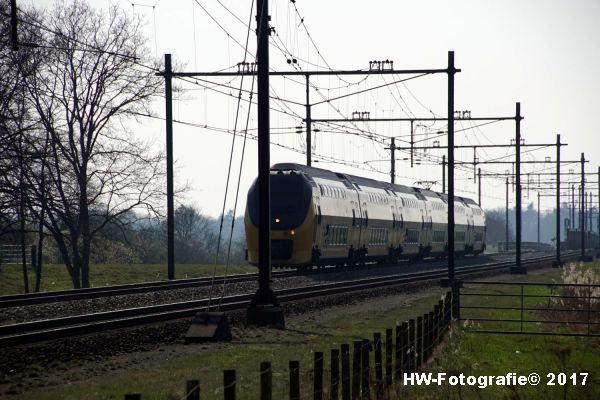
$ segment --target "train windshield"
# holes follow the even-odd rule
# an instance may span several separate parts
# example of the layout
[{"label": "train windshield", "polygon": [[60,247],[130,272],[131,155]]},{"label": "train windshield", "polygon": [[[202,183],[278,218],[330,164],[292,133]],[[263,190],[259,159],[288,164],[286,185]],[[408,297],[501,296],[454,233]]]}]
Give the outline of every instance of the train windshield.
[{"label": "train windshield", "polygon": [[[312,189],[308,181],[302,174],[294,173],[281,173],[271,173],[271,228],[275,230],[283,230],[299,227],[304,221],[308,211],[312,194]],[[251,220],[254,225],[258,227],[258,181],[255,180],[250,189],[248,195],[248,209]]]}]

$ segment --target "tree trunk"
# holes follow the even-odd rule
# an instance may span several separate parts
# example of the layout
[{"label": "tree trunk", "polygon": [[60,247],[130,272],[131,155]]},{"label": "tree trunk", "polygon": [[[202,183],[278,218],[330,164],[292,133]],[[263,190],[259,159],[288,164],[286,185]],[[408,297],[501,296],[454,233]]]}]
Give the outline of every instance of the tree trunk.
[{"label": "tree trunk", "polygon": [[43,242],[44,238],[43,233],[43,224],[44,210],[42,209],[40,217],[38,232],[38,244],[37,259],[36,266],[37,264],[36,276],[35,287],[34,292],[39,292],[40,291],[42,272],[42,264]]},{"label": "tree trunk", "polygon": [[81,288],[80,271],[81,273],[81,258],[79,254],[78,244],[79,240],[78,235],[74,237],[71,244],[72,250],[72,273],[71,277],[73,282],[74,288],[77,289]]},{"label": "tree trunk", "polygon": [[82,157],[82,163],[79,178],[79,186],[80,190],[79,199],[79,225],[81,230],[82,242],[80,257],[81,277],[81,283],[83,288],[90,288],[89,275],[89,266],[91,242],[90,223],[88,202],[87,171],[87,164],[88,160],[87,155],[83,153],[85,147],[81,145]]},{"label": "tree trunk", "polygon": [[81,288],[80,275],[80,270],[78,257],[72,257],[74,258],[71,270],[72,270],[71,279],[72,279],[73,287],[74,289],[78,289]]},{"label": "tree trunk", "polygon": [[19,182],[19,193],[20,203],[19,208],[20,230],[21,257],[24,288],[24,293],[29,293],[29,283],[27,270],[27,266],[25,245],[26,241],[25,236],[25,212],[24,173],[22,145],[22,134],[19,137],[19,153],[20,151],[19,162],[20,175]]},{"label": "tree trunk", "polygon": [[84,256],[82,260],[81,269],[81,287],[84,288],[89,288],[90,286],[89,273],[89,250],[88,248],[87,255],[88,256]]}]

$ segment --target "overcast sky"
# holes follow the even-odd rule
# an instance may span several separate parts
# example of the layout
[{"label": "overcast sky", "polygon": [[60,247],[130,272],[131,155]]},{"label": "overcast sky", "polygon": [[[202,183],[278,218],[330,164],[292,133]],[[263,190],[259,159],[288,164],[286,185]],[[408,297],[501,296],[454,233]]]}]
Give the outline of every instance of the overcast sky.
[{"label": "overcast sky", "polygon": [[[600,2],[596,0],[493,0],[365,1],[346,0],[310,1],[296,0],[299,17],[291,2],[270,0],[270,12],[277,36],[271,36],[271,68],[277,71],[292,70],[285,59],[296,58],[301,71],[323,69],[326,63],[334,69],[367,69],[371,60],[393,60],[395,69],[426,68],[446,68],[448,50],[455,51],[456,66],[463,71],[456,76],[456,110],[470,110],[473,117],[513,116],[517,100],[522,104],[522,135],[526,143],[555,143],[557,132],[568,145],[561,154],[564,160],[579,160],[582,151],[590,161],[588,171],[597,171],[600,160],[596,117],[600,115],[600,41]],[[144,18],[150,52],[162,60],[164,53],[172,53],[174,62],[186,71],[216,71],[232,66],[243,60],[248,21],[255,27],[254,13],[250,19],[250,1],[206,0],[121,0],[115,2],[131,15]],[[220,129],[233,130],[237,107],[237,90],[201,83],[178,82],[187,91],[175,101],[174,116],[179,121],[210,126],[213,130],[175,124],[174,143],[178,182],[188,182],[192,188],[181,201],[194,204],[214,216],[221,212],[233,135]],[[389,151],[383,149],[393,135],[402,146],[410,131],[409,123],[350,123],[346,128],[317,125],[314,139],[315,166],[389,181]],[[313,118],[351,117],[353,111],[368,111],[372,117],[446,116],[446,76],[424,77],[313,107]],[[287,101],[271,100],[271,116],[273,139],[271,162],[304,162],[304,132],[296,133],[295,127],[303,125],[304,108],[296,104],[305,102],[303,79],[272,77],[272,94]],[[317,102],[399,80],[399,75],[313,79],[310,102]],[[514,122],[504,122],[468,129],[477,123],[457,123],[456,144],[509,144],[514,135]],[[411,169],[406,160],[397,162],[397,182],[413,186],[417,181],[436,181],[432,189],[441,190],[441,150],[415,157],[423,161]],[[237,214],[242,214],[249,185],[257,173],[256,141],[247,141]],[[483,208],[504,207],[504,180],[487,178],[483,179]],[[162,146],[164,139],[164,123],[148,120],[139,125],[132,124],[137,134]],[[457,193],[477,199],[472,166],[456,170]],[[445,144],[446,136],[434,133],[446,129],[444,123],[415,129],[421,145]],[[242,138],[236,140],[227,209],[232,208],[240,162]],[[496,159],[510,160],[511,149],[480,149],[477,155],[480,161]],[[524,148],[523,160],[555,158],[554,147],[533,152]],[[238,132],[244,129],[248,108],[244,102],[238,113]],[[504,172],[510,165],[481,165],[483,173]],[[204,78],[239,88],[240,78]],[[457,161],[473,161],[473,150],[457,150]],[[554,171],[554,166],[523,166],[523,172]],[[256,108],[250,110],[249,133],[256,134]],[[108,0],[88,0],[93,7],[108,9]],[[256,35],[251,31],[248,50],[253,55],[256,50]],[[537,201],[536,192],[524,190],[525,203]],[[542,209],[552,209],[555,199],[542,197]],[[164,118],[164,102],[157,99],[156,114]],[[51,7],[53,1],[35,0],[35,5]],[[564,166],[562,172],[579,171],[579,165]],[[205,85],[225,91],[230,97],[201,87]],[[249,91],[252,80],[246,76],[243,85]],[[384,143],[365,139],[369,133]],[[331,158],[345,162],[322,162]]]}]

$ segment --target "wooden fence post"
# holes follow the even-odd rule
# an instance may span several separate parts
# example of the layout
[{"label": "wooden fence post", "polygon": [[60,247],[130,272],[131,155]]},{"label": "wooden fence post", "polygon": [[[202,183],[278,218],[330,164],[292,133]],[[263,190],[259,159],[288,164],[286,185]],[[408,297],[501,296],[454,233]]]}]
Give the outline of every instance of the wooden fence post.
[{"label": "wooden fence post", "polygon": [[460,281],[456,280],[452,282],[452,318],[453,320],[460,319],[460,288],[461,286]]},{"label": "wooden fence post", "polygon": [[408,345],[408,370],[404,372],[414,372],[416,368],[416,323],[415,319],[409,319]]},{"label": "wooden fence post", "polygon": [[300,368],[299,361],[289,361],[289,383],[290,381],[289,398],[291,400],[300,400],[300,374],[299,370]]},{"label": "wooden fence post", "polygon": [[382,353],[382,345],[381,334],[378,332],[373,335],[375,359],[375,384],[376,400],[382,400],[383,396],[383,376]]},{"label": "wooden fence post", "polygon": [[323,400],[323,352],[314,352],[314,364],[313,375],[314,373],[313,382],[313,396],[314,400]]},{"label": "wooden fence post", "polygon": [[223,382],[224,388],[224,400],[236,400],[236,370],[224,370]]},{"label": "wooden fence post", "polygon": [[260,400],[272,400],[272,377],[271,362],[260,362]]},{"label": "wooden fence post", "polygon": [[361,374],[361,356],[362,340],[355,340],[353,343],[353,360],[352,383],[352,400],[357,400],[360,398]]},{"label": "wooden fence post", "polygon": [[392,385],[393,377],[393,369],[392,371],[393,363],[393,330],[388,328],[386,331],[386,340],[385,344],[386,356],[385,366],[386,374],[386,386],[389,387]]},{"label": "wooden fence post", "polygon": [[435,341],[435,324],[434,311],[430,311],[428,315],[429,321],[429,341],[428,358],[431,358],[433,354],[434,347]]},{"label": "wooden fence post", "polygon": [[429,347],[429,332],[430,330],[428,314],[426,312],[423,316],[423,337],[422,358],[422,364],[426,363],[428,357]]},{"label": "wooden fence post", "polygon": [[340,369],[340,353],[339,349],[331,349],[330,374],[330,400],[338,400],[339,398]]},{"label": "wooden fence post", "polygon": [[439,301],[438,302],[438,319],[437,323],[438,331],[438,343],[442,341],[443,335],[443,318],[444,314],[443,301],[441,300]]},{"label": "wooden fence post", "polygon": [[400,370],[398,376],[398,383],[402,382],[402,373],[407,371],[409,364],[409,348],[410,350],[409,335],[408,333],[409,329],[407,320],[401,324],[401,355]]},{"label": "wooden fence post", "polygon": [[200,384],[199,380],[189,380],[187,381],[186,382],[186,392],[184,399],[187,400],[199,400],[200,398]]},{"label": "wooden fence post", "polygon": [[445,301],[445,322],[444,320],[445,329],[449,328],[450,322],[451,322],[452,314],[451,310],[452,308],[452,291],[448,291],[446,294],[444,301]]},{"label": "wooden fence post", "polygon": [[402,337],[402,329],[400,325],[396,325],[396,332],[395,355],[395,369],[396,381],[400,381],[401,377],[401,371],[403,367],[402,364],[402,344],[403,346]]},{"label": "wooden fence post", "polygon": [[416,347],[415,351],[416,355],[416,359],[415,370],[421,367],[422,363],[423,341],[423,317],[418,315],[416,325]]},{"label": "wooden fence post", "polygon": [[369,398],[370,394],[370,358],[369,354],[370,348],[370,343],[368,339],[362,339],[361,355],[362,371],[361,386],[361,390],[362,398]]},{"label": "wooden fence post", "polygon": [[433,328],[433,341],[436,346],[439,342],[439,314],[440,310],[438,305],[437,303],[434,307]]},{"label": "wooden fence post", "polygon": [[342,400],[350,400],[350,389],[351,385],[350,370],[350,348],[349,344],[342,344],[341,347],[342,380],[341,378],[342,386]]}]

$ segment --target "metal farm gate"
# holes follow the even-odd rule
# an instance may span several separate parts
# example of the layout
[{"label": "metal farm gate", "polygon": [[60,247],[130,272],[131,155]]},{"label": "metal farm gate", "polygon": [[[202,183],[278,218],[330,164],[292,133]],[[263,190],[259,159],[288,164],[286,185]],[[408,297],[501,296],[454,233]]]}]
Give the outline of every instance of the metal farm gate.
[{"label": "metal farm gate", "polygon": [[454,287],[456,316],[471,332],[542,335],[585,336],[600,337],[600,285],[593,283],[588,284],[500,282],[496,281],[458,281]]}]

